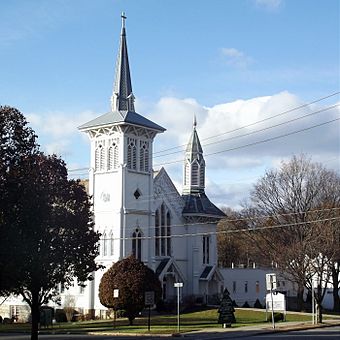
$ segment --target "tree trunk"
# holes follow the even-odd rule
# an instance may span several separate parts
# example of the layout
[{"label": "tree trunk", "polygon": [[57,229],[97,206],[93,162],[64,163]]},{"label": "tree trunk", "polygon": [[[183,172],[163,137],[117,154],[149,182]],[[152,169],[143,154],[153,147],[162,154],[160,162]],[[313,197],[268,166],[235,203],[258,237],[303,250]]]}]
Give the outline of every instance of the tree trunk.
[{"label": "tree trunk", "polygon": [[336,312],[340,312],[340,306],[339,287],[339,270],[335,268],[335,265],[333,264],[332,268],[332,272],[333,290],[333,311]]},{"label": "tree trunk", "polygon": [[31,313],[32,320],[31,329],[31,340],[38,340],[38,329],[40,316],[39,307],[39,293],[37,292],[32,292],[32,296]]},{"label": "tree trunk", "polygon": [[303,299],[304,289],[303,285],[302,288],[299,284],[297,294],[297,309],[298,311],[302,311],[303,309],[304,301]]}]

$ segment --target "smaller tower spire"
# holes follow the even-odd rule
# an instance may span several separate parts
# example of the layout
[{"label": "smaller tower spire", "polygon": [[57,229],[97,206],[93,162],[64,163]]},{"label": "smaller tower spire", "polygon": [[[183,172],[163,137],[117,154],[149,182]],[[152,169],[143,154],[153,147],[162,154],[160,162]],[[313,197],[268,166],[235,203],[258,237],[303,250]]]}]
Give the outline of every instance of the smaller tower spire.
[{"label": "smaller tower spire", "polygon": [[205,163],[203,155],[203,150],[201,146],[200,141],[196,129],[197,124],[196,117],[194,115],[193,124],[193,130],[187,146],[185,154],[184,167],[184,173],[183,194],[204,193],[205,187]]},{"label": "smaller tower spire", "polygon": [[127,112],[135,112],[134,105],[134,100],[135,98],[132,91],[132,87],[131,80],[129,64],[127,47],[126,36],[125,21],[127,17],[124,12],[121,15],[122,22],[119,52],[118,53],[116,64],[115,78],[115,82],[113,92],[111,99],[111,107],[112,111]]}]

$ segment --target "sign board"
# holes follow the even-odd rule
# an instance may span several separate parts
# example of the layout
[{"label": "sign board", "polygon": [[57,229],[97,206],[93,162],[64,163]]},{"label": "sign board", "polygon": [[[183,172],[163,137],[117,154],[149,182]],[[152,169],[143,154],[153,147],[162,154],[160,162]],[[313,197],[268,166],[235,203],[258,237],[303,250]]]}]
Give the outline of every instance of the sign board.
[{"label": "sign board", "polygon": [[150,306],[154,305],[155,303],[155,292],[153,291],[146,291],[145,294],[145,305]]},{"label": "sign board", "polygon": [[114,292],[113,296],[114,298],[118,298],[119,296],[119,289],[114,289],[114,290],[113,294]]},{"label": "sign board", "polygon": [[277,293],[275,294],[267,294],[266,297],[266,311],[272,311],[272,302],[271,295],[273,298],[273,311],[281,311],[285,312],[286,310],[286,306],[285,295],[281,293]]},{"label": "sign board", "polygon": [[178,283],[174,283],[174,287],[176,288],[180,288],[183,287],[183,283],[181,282],[176,282]]},{"label": "sign board", "polygon": [[276,274],[274,273],[268,273],[270,274],[266,274],[266,287],[268,291],[277,289],[277,283]]}]

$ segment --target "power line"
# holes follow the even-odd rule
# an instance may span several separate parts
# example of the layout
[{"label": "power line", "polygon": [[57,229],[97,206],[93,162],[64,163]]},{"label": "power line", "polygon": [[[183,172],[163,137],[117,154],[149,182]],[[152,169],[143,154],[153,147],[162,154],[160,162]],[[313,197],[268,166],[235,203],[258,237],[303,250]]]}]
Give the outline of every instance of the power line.
[{"label": "power line", "polygon": [[[283,122],[267,127],[257,130],[244,134],[228,138],[209,143],[203,144],[203,146],[207,146],[224,142],[252,135],[261,132],[277,127],[306,118],[317,114],[337,107],[340,106],[340,104],[336,104],[323,109],[319,110],[305,115]],[[183,152],[183,150],[178,150],[180,151],[176,151],[169,153],[167,153],[162,155],[154,156],[154,158],[162,157]]]},{"label": "power line", "polygon": [[[270,117],[265,118],[261,120],[245,125],[235,129],[231,130],[215,135],[203,139],[200,141],[208,140],[214,138],[219,137],[223,135],[238,131],[258,124],[269,120],[289,113],[300,109],[316,103],[334,96],[340,94],[340,90],[331,94],[302,105],[282,112]],[[187,145],[185,144],[173,147],[154,152],[154,154],[156,154],[171,150],[184,147]]]},{"label": "power line", "polygon": [[[282,138],[302,132],[310,130],[339,120],[340,118],[336,118],[331,120],[321,123],[305,128],[288,133],[273,137],[262,140],[236,147],[228,149],[226,149],[204,155],[205,157],[222,153],[233,151],[252,146],[258,145],[264,143]],[[183,159],[179,159],[181,160],[178,160],[167,162],[156,164],[155,165],[155,166],[159,166],[181,162],[183,161]]]},{"label": "power line", "polygon": [[[203,139],[200,140],[203,141],[218,137],[223,135],[241,130],[269,120],[286,114],[300,109],[316,103],[332,97],[338,95],[340,91],[338,91],[310,102],[291,109],[285,111],[277,114],[273,116],[251,123],[229,131],[224,132],[220,134],[211,136]],[[184,145],[186,144],[178,146],[177,146],[161,150],[153,153],[153,155],[159,154],[160,153],[178,148],[186,146]],[[74,169],[69,169],[68,172],[76,172],[85,170],[89,170],[89,168],[76,168]],[[158,157],[160,156],[154,156],[155,157],[153,158]]]},{"label": "power line", "polygon": [[[294,216],[300,214],[311,214],[336,211],[340,210],[340,207],[336,207],[332,208],[328,208],[318,209],[307,211],[292,212],[283,214],[263,215],[252,217],[253,218],[247,217],[237,218],[233,219],[225,218],[215,220],[208,222],[182,223],[184,224],[170,224],[170,228],[182,227],[180,228],[195,226],[205,225],[210,223],[213,224],[217,224],[224,221],[227,223],[238,222],[246,222],[256,220],[284,217]],[[135,230],[138,225],[131,225],[126,228],[126,231]],[[155,229],[159,227],[164,227],[160,224],[158,227],[154,226],[148,226],[146,230],[151,230]],[[104,230],[104,232],[109,230]]]},{"label": "power line", "polygon": [[[264,230],[277,229],[282,228],[293,227],[297,227],[310,224],[323,222],[340,220],[340,217],[336,217],[332,218],[328,218],[309,221],[289,223],[287,224],[282,224],[270,226],[266,226],[254,228],[248,228],[233,230],[228,230],[205,232],[189,233],[179,234],[175,234],[167,236],[145,236],[139,237],[136,239],[147,240],[157,239],[181,238],[187,237],[204,236],[212,235],[227,234],[245,232],[256,232]],[[114,240],[135,240],[137,237],[120,237],[118,238],[111,238]]]}]

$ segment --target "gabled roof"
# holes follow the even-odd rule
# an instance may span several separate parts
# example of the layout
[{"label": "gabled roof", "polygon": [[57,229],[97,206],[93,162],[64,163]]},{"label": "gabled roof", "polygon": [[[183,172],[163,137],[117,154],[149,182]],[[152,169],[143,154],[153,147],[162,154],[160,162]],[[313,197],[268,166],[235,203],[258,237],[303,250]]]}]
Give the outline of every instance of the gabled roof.
[{"label": "gabled roof", "polygon": [[219,281],[223,282],[224,280],[224,278],[220,272],[216,265],[206,265],[203,270],[200,276],[199,280],[205,281],[209,281],[214,277]]},{"label": "gabled roof", "polygon": [[80,130],[87,130],[96,127],[111,125],[116,124],[122,124],[126,123],[135,125],[149,128],[158,131],[162,132],[166,130],[166,129],[146,118],[139,114],[135,112],[130,111],[126,112],[121,112],[116,111],[112,112],[108,112],[84,124],[79,127]]},{"label": "gabled roof", "polygon": [[211,202],[205,193],[199,193],[195,194],[181,195],[185,202],[185,205],[182,212],[184,216],[206,216],[210,217],[221,218],[225,217],[225,214]]}]

